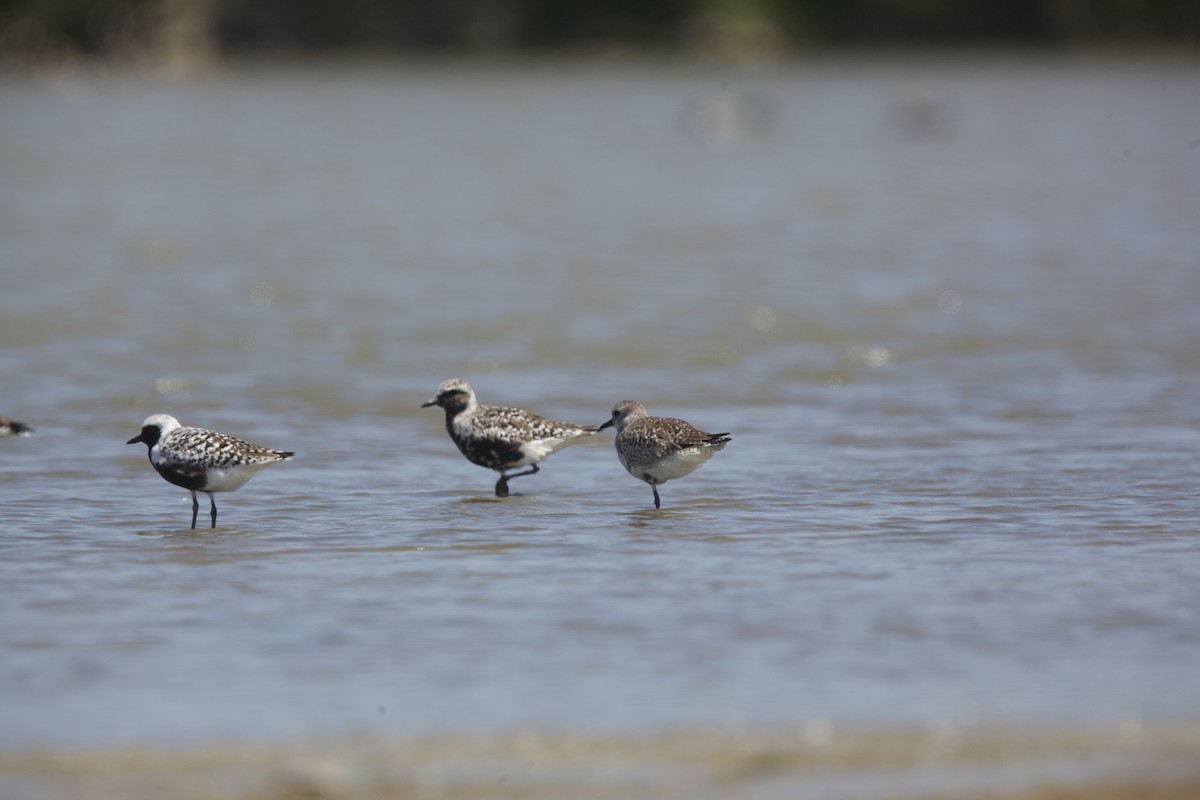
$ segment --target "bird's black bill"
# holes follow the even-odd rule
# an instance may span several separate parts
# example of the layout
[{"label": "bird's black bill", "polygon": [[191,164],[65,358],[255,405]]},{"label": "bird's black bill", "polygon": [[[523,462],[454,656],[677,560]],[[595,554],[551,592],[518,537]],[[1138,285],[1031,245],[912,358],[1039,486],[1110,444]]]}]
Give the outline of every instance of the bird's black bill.
[{"label": "bird's black bill", "polygon": [[127,441],[126,444],[131,444],[140,443],[145,441],[140,433],[139,435]]},{"label": "bird's black bill", "polygon": [[613,426],[613,421],[611,418],[601,424],[595,429],[598,431]]},{"label": "bird's black bill", "polygon": [[431,399],[421,404],[420,408],[424,408],[437,405],[436,399]]}]

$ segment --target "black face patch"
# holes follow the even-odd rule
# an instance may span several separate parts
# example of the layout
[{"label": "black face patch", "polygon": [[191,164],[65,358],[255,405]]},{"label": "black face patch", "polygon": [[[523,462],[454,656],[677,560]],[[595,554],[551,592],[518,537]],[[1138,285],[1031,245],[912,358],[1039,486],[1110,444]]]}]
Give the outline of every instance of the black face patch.
[{"label": "black face patch", "polygon": [[468,393],[460,389],[455,389],[440,394],[436,399],[436,404],[452,414],[456,414],[467,408],[469,404],[469,398]]},{"label": "black face patch", "polygon": [[161,436],[161,430],[158,426],[148,425],[142,428],[140,440],[152,448],[157,444]]}]

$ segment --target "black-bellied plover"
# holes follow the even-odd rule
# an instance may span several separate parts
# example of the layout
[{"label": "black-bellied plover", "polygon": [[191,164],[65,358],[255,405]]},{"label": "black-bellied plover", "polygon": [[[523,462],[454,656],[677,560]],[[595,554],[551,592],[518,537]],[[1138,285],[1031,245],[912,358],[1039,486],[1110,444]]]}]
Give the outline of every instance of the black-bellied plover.
[{"label": "black-bellied plover", "polygon": [[33,432],[33,428],[25,424],[0,415],[0,437],[12,435],[22,436],[26,436]]},{"label": "black-bellied plover", "polygon": [[209,494],[212,528],[216,528],[217,510],[213,493],[218,492],[231,492],[241,487],[260,470],[274,463],[290,459],[295,453],[275,450],[251,444],[227,435],[200,428],[181,426],[177,419],[167,414],[155,414],[145,420],[140,434],[130,439],[126,444],[145,443],[148,447],[149,460],[160,475],[170,483],[190,491],[192,496],[192,529],[195,529],[199,505],[197,491]]},{"label": "black-bellied plover", "polygon": [[614,405],[611,418],[600,425],[600,429],[615,426],[617,433],[615,444],[619,460],[631,475],[651,485],[656,509],[662,508],[657,486],[669,480],[685,476],[700,466],[730,441],[729,433],[707,433],[680,419],[649,417],[642,403],[626,400]]},{"label": "black-bellied plover", "polygon": [[[444,409],[446,429],[462,454],[472,463],[500,472],[500,477],[495,487],[496,496],[505,497],[509,495],[508,480],[539,472],[538,463],[552,453],[597,432],[595,427],[548,420],[522,409],[478,404],[473,389],[464,379],[450,379],[441,383],[435,397],[423,403],[422,407],[438,406]],[[509,475],[507,471],[529,465],[529,470]]]}]

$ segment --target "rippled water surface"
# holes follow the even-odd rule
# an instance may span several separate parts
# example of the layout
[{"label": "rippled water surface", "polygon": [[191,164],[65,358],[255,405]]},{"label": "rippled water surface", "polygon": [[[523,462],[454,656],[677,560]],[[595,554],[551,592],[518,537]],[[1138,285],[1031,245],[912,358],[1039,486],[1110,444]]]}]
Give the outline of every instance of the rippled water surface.
[{"label": "rippled water surface", "polygon": [[[1192,722],[1200,718],[1200,74],[1195,61],[823,63],[760,68],[439,65],[240,68],[188,82],[122,75],[8,77],[0,81],[0,412],[36,426],[34,437],[0,439],[0,748],[71,747],[540,730],[649,732],[698,726],[1031,727]],[[450,376],[468,377],[482,399],[594,425],[622,398],[733,436],[733,442],[698,472],[663,487],[664,509],[617,463],[609,436],[553,456],[502,501],[491,495],[494,474],[465,462],[446,435],[439,410],[418,408]],[[123,445],[155,411],[298,454],[233,494],[219,495],[220,528],[190,532],[190,498],[155,475],[142,448]]]}]

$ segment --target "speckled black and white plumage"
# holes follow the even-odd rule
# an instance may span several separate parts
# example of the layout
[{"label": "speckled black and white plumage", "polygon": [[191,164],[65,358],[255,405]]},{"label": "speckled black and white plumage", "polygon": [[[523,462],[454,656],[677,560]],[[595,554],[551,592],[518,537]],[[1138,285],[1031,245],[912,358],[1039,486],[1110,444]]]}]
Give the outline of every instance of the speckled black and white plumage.
[{"label": "speckled black and white plumage", "polygon": [[610,419],[600,425],[601,429],[612,426],[617,430],[615,445],[619,460],[631,475],[651,485],[656,509],[661,507],[657,485],[689,474],[704,463],[731,440],[728,433],[707,433],[680,419],[649,417],[642,403],[626,400],[615,404]]},{"label": "speckled black and white plumage", "polygon": [[27,436],[35,430],[33,428],[25,424],[0,415],[0,437],[13,435],[20,436]]},{"label": "speckled black and white plumage", "polygon": [[[478,404],[473,389],[464,379],[448,379],[441,384],[435,397],[423,403],[422,407],[438,406],[444,409],[446,429],[462,454],[474,464],[494,470],[502,474],[495,487],[496,496],[505,497],[509,493],[507,481],[512,478],[539,472],[538,463],[552,453],[595,433],[598,428],[549,420],[522,409]],[[529,465],[529,470],[511,475],[506,472]]]},{"label": "speckled black and white plumage", "polygon": [[216,527],[217,512],[213,492],[234,492],[262,469],[274,463],[290,459],[295,453],[266,448],[206,429],[182,426],[174,417],[164,414],[155,414],[145,420],[140,434],[126,444],[145,443],[148,447],[149,461],[164,479],[191,492],[193,501],[192,529],[196,527],[198,507],[197,492],[205,492],[210,498],[212,527]]}]

